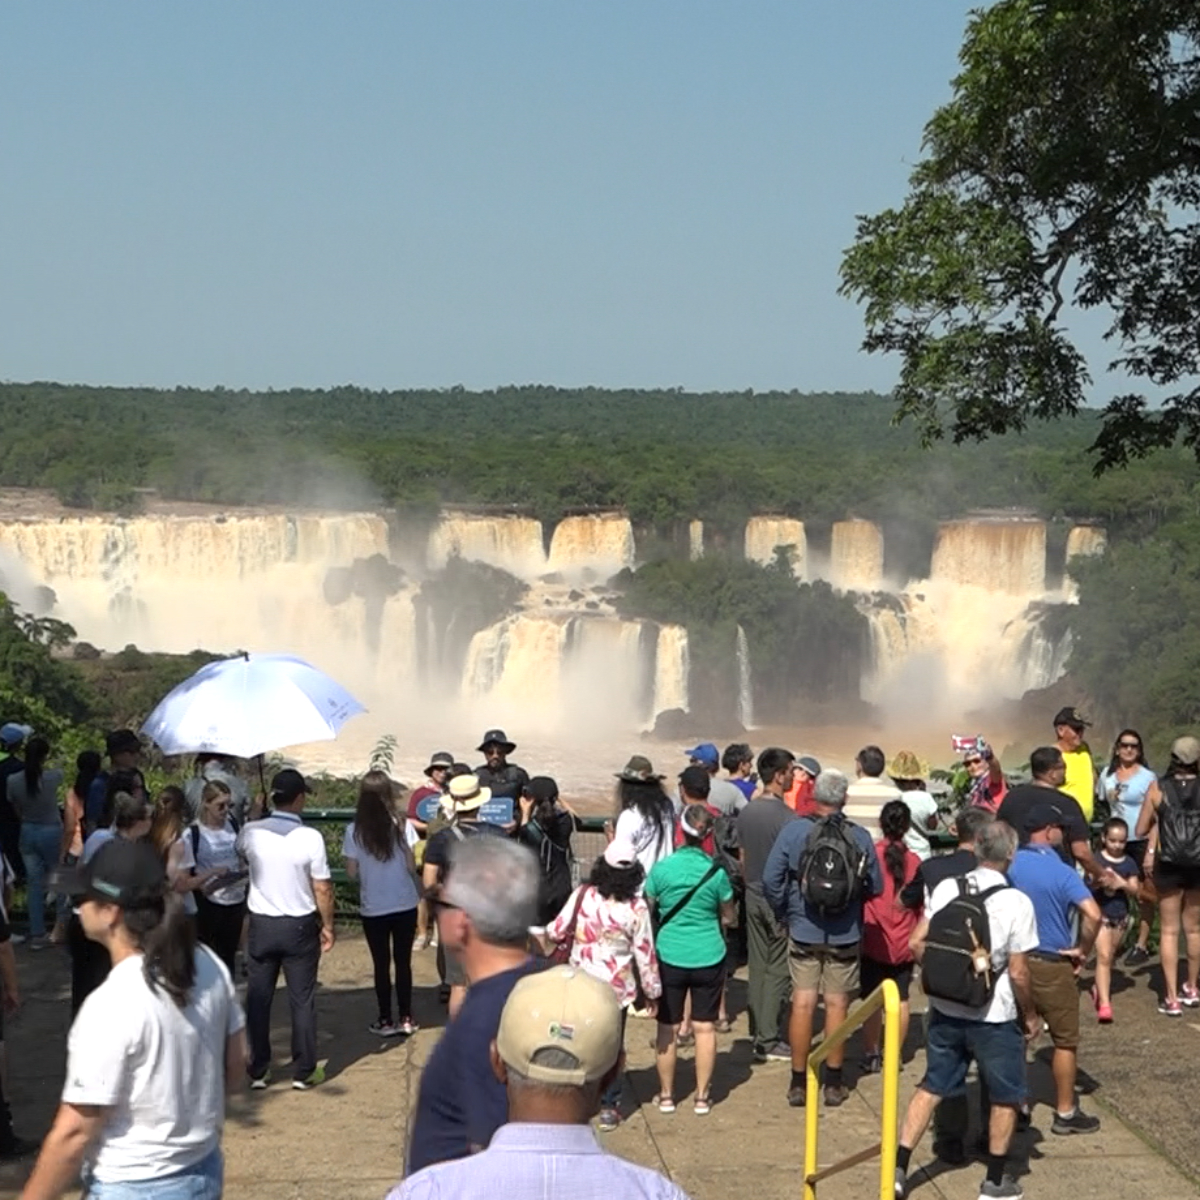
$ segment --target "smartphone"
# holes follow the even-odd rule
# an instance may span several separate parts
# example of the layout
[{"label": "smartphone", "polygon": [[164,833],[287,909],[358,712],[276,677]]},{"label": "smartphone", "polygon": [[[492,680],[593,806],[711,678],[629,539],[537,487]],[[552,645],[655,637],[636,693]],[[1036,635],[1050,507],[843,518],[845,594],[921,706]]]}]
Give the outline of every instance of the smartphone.
[{"label": "smartphone", "polygon": [[958,755],[965,755],[969,752],[974,751],[982,753],[986,743],[982,735],[952,735],[951,739],[953,752]]}]

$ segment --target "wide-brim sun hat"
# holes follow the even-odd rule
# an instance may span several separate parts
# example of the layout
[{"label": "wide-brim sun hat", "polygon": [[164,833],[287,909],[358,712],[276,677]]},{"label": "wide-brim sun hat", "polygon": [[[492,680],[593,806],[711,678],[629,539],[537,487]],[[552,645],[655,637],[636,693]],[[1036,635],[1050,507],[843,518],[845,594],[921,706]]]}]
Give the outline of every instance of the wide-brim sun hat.
[{"label": "wide-brim sun hat", "polygon": [[499,746],[505,755],[516,749],[516,744],[508,739],[504,731],[500,729],[493,729],[486,732],[477,748],[478,752],[485,753],[486,747],[493,744]]},{"label": "wide-brim sun hat", "polygon": [[430,777],[433,771],[437,769],[451,769],[454,765],[454,761],[453,755],[448,752],[435,752],[431,757],[429,764],[423,772],[426,777]]},{"label": "wide-brim sun hat", "polygon": [[625,766],[615,777],[625,782],[637,783],[660,782],[665,776],[656,773],[650,760],[644,756],[635,755],[630,758]]},{"label": "wide-brim sun hat", "polygon": [[458,776],[451,780],[447,799],[455,812],[463,812],[476,810],[491,799],[491,788],[481,785],[476,775],[468,775]]},{"label": "wide-brim sun hat", "polygon": [[892,779],[905,781],[924,780],[929,777],[930,767],[928,763],[920,759],[913,751],[901,750],[894,757],[886,772]]}]

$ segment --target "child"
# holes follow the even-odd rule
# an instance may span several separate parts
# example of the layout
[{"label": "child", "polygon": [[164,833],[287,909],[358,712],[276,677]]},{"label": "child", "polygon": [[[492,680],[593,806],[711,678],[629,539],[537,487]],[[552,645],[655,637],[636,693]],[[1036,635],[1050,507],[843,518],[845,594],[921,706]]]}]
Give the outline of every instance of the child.
[{"label": "child", "polygon": [[1128,825],[1122,818],[1114,817],[1105,822],[1102,832],[1102,846],[1099,857],[1102,864],[1110,868],[1122,881],[1119,888],[1096,887],[1091,890],[1100,907],[1102,920],[1096,943],[1095,984],[1092,993],[1099,1023],[1107,1024],[1113,1021],[1110,991],[1113,962],[1122,942],[1129,919],[1128,896],[1138,896],[1139,882],[1137,863],[1126,852]]}]

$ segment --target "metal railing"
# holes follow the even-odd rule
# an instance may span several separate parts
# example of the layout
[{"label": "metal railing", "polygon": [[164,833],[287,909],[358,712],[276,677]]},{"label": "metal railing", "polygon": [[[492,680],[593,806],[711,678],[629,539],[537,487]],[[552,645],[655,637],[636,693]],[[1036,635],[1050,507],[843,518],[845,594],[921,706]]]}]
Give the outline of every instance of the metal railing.
[{"label": "metal railing", "polygon": [[[900,1057],[900,997],[896,982],[887,979],[808,1055],[806,1074],[805,1160],[803,1190],[804,1200],[816,1200],[818,1183],[875,1157],[880,1156],[879,1200],[893,1200],[898,1132],[898,1104]],[[853,1033],[881,1008],[883,1012],[883,1044],[881,1134],[879,1142],[824,1168],[818,1168],[818,1081],[819,1067],[833,1050],[843,1045]]]}]

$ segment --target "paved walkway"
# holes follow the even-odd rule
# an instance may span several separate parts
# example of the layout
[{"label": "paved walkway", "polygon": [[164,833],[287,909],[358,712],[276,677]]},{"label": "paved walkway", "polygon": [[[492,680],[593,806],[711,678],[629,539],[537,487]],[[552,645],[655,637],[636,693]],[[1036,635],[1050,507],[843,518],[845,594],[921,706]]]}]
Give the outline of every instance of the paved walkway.
[{"label": "paved walkway", "polygon": [[[417,1019],[428,1027],[408,1043],[381,1043],[365,1031],[374,1014],[367,952],[359,937],[346,936],[324,962],[319,1003],[323,1053],[328,1056],[329,1082],[313,1093],[296,1093],[283,1084],[234,1102],[225,1138],[228,1200],[380,1200],[400,1176],[404,1141],[423,1063],[438,1034],[439,1012],[433,995],[433,952],[419,954]],[[721,1200],[750,1185],[754,1200],[795,1200],[800,1191],[804,1115],[783,1103],[789,1074],[784,1064],[751,1067],[743,1014],[733,1035],[721,1039],[712,1115],[700,1119],[691,1112],[691,1061],[681,1060],[676,1091],[684,1101],[671,1118],[642,1106],[604,1143],[615,1152],[669,1174],[696,1200]],[[1072,1194],[1200,1197],[1200,1189],[1106,1109],[1102,1088],[1084,1102],[1105,1121],[1100,1135],[1060,1139],[1049,1135],[1049,1109],[1040,1104],[1021,1150],[1029,1157],[1027,1196],[1057,1198]],[[13,1099],[20,1133],[37,1136],[48,1126],[61,1080],[66,1016],[66,957],[55,950],[33,955],[21,950],[19,963],[26,990],[26,1010],[8,1030]],[[826,1163],[878,1140],[879,1078],[864,1079],[844,1107],[821,1118],[821,1159]],[[927,1141],[914,1162],[931,1170],[915,1179],[914,1195],[922,1200],[975,1200],[984,1169],[977,1163],[952,1171],[930,1163]],[[625,1108],[647,1101],[656,1089],[649,1021],[631,1021],[627,1038],[629,1064]],[[853,1169],[822,1186],[824,1196],[869,1200],[877,1194],[877,1162]],[[0,1197],[16,1196],[29,1165],[0,1168]],[[278,1049],[286,1048],[286,995],[277,997]],[[902,1074],[902,1103],[919,1073],[919,1058]],[[1045,1096],[1049,1073],[1040,1063],[1032,1069],[1035,1090]],[[744,985],[734,985],[735,1007],[743,1006]]]}]

